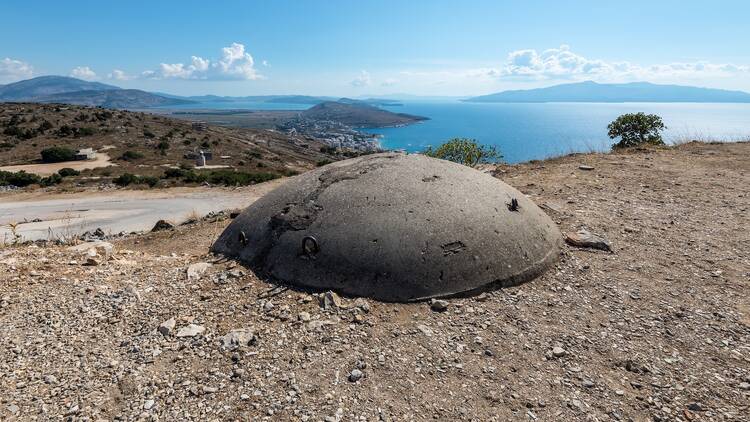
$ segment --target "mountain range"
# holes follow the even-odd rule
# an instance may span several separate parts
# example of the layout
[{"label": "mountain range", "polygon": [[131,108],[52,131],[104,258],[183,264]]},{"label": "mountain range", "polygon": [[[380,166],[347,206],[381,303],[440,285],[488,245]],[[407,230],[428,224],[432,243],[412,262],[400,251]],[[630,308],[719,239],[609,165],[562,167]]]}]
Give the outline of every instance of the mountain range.
[{"label": "mountain range", "polygon": [[97,82],[90,82],[70,77],[58,76],[41,76],[34,78],[0,86],[0,102],[21,102],[58,103],[128,109],[187,104],[194,101],[184,99],[167,97],[135,89],[122,89],[118,87]]},{"label": "mountain range", "polygon": [[[398,100],[382,98],[348,99],[323,96],[289,95],[240,96],[236,97],[211,95],[191,96],[180,96],[163,93],[156,93],[133,89],[126,89],[98,82],[92,82],[64,76],[42,76],[0,86],[0,102],[24,102],[59,103],[127,109],[135,109],[205,103],[240,103],[247,102],[315,105],[330,103],[326,113],[336,113],[335,103],[378,107],[402,105]],[[604,102],[651,102],[750,103],[750,93],[727,90],[675,85],[663,85],[641,82],[618,84],[602,84],[590,81],[525,90],[510,90],[492,94],[468,98],[461,101],[483,103]],[[357,119],[351,115],[347,118]]]},{"label": "mountain range", "polygon": [[524,90],[513,90],[465,99],[466,102],[501,103],[583,102],[673,102],[722,103],[750,103],[750,93],[745,92],[675,85],[662,85],[643,82],[639,82],[620,84],[601,84],[590,81],[585,82],[565,84],[543,88]]}]

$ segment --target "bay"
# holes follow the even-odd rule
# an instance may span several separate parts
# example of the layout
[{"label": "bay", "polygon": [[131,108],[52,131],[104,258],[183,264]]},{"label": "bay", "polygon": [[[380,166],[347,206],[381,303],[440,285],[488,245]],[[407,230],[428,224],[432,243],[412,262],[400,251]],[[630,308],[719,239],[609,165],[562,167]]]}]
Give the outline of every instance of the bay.
[{"label": "bay", "polygon": [[436,146],[454,137],[473,138],[484,144],[497,146],[506,161],[511,163],[539,159],[575,152],[608,151],[613,142],[607,135],[607,124],[621,114],[641,111],[660,115],[668,128],[663,135],[666,142],[671,143],[694,139],[717,141],[750,140],[750,104],[719,103],[469,103],[457,101],[405,101],[402,106],[382,107],[391,111],[425,116],[431,120],[403,127],[368,129],[364,131],[382,135],[381,144],[384,148],[419,152],[430,146]]}]

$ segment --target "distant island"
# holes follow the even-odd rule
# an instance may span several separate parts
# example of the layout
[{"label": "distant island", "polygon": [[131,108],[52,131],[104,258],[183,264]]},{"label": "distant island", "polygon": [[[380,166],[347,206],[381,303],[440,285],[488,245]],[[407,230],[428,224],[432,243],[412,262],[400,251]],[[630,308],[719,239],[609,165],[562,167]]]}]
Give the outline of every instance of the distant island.
[{"label": "distant island", "polygon": [[533,103],[556,102],[684,102],[709,103],[750,103],[750,93],[726,90],[674,85],[663,85],[641,82],[618,84],[601,84],[590,81],[577,83],[563,84],[544,88],[524,90],[511,90],[498,93],[474,97],[463,100],[467,102],[488,103]]}]

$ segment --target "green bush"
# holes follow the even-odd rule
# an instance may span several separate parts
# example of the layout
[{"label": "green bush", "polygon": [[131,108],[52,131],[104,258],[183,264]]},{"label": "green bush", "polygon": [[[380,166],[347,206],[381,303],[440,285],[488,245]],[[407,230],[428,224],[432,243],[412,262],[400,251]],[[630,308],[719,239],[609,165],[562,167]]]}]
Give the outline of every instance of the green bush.
[{"label": "green bush", "polygon": [[170,146],[170,145],[169,141],[165,140],[162,140],[157,144],[157,148],[161,151],[162,155],[166,154],[166,150],[168,150]]},{"label": "green bush", "polygon": [[209,172],[197,172],[192,170],[180,169],[166,169],[162,178],[167,179],[181,179],[186,183],[193,183],[197,184],[206,182],[217,185],[234,186],[243,186],[267,181],[275,179],[280,175],[269,173],[252,173],[240,172],[229,170],[217,170]]},{"label": "green bush", "polygon": [[122,187],[130,185],[138,182],[138,176],[135,175],[130,173],[125,173],[112,180],[117,185]]},{"label": "green bush", "polygon": [[59,170],[58,173],[61,177],[65,177],[76,176],[80,175],[80,171],[74,170],[76,169],[68,168],[67,167]]},{"label": "green bush", "polygon": [[159,181],[159,178],[152,176],[139,176],[129,173],[125,173],[112,180],[117,185],[123,187],[133,184],[144,184],[153,187],[157,185]]},{"label": "green bush", "polygon": [[75,128],[77,129],[75,132],[74,136],[76,137],[93,136],[96,132],[94,128],[87,127],[84,127],[80,128]]},{"label": "green bush", "polygon": [[637,146],[646,144],[659,145],[664,145],[660,132],[666,128],[660,116],[653,114],[640,113],[631,113],[622,115],[608,125],[608,135],[612,140],[620,136],[621,140],[613,145],[613,148],[624,148]]},{"label": "green bush", "polygon": [[135,151],[127,150],[119,157],[119,160],[128,161],[132,161],[140,159],[144,157],[145,156],[141,153]]},{"label": "green bush", "polygon": [[138,178],[138,183],[141,184],[145,184],[152,188],[157,185],[159,180],[157,177],[151,176],[142,176]]},{"label": "green bush", "polygon": [[0,186],[9,186],[23,187],[34,184],[39,184],[41,179],[36,174],[28,173],[24,171],[14,172],[0,171]]},{"label": "green bush", "polygon": [[479,145],[476,140],[465,138],[454,138],[435,149],[429,147],[424,151],[424,155],[435,158],[443,159],[472,167],[482,163],[490,163],[500,161],[503,157],[497,150],[495,146]]},{"label": "green bush", "polygon": [[70,148],[64,147],[51,147],[45,149],[41,151],[42,161],[46,163],[55,163],[60,162],[71,161],[75,159],[76,152]]},{"label": "green bush", "polygon": [[25,140],[33,138],[37,135],[37,131],[32,129],[27,129],[21,128],[17,126],[8,126],[2,133],[9,136],[13,136],[21,140]]},{"label": "green bush", "polygon": [[39,184],[42,186],[50,186],[61,183],[63,179],[64,178],[60,175],[56,173],[55,173],[51,175],[40,179]]},{"label": "green bush", "polygon": [[243,186],[267,181],[275,179],[279,177],[278,175],[269,173],[253,173],[237,172],[230,170],[218,170],[210,173],[208,177],[209,184],[222,184],[228,186]]},{"label": "green bush", "polygon": [[317,161],[316,165],[319,167],[324,166],[328,164],[332,163],[332,161],[328,159],[325,159]]},{"label": "green bush", "polygon": [[189,171],[188,170],[180,169],[168,168],[170,169],[165,170],[163,178],[167,179],[176,178],[182,178],[186,176]]}]

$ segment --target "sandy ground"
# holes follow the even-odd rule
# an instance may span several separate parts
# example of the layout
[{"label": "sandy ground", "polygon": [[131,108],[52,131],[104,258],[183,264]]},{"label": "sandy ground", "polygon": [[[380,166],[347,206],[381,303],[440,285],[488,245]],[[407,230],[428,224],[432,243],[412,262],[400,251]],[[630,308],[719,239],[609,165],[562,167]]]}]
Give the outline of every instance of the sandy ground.
[{"label": "sandy ground", "polygon": [[1,171],[15,172],[22,171],[36,174],[40,176],[48,176],[59,171],[61,168],[71,168],[79,171],[88,169],[92,169],[117,165],[110,161],[109,155],[100,152],[96,154],[96,158],[92,160],[71,161],[67,162],[44,164],[39,164],[17,165],[0,167]]},{"label": "sandy ground", "polygon": [[[261,280],[240,265],[214,258],[205,251],[229,221],[211,221],[117,241],[111,258],[98,257],[97,265],[81,265],[87,258],[64,247],[12,247],[0,253],[0,420],[71,420],[496,421],[747,421],[750,409],[750,144],[687,144],[675,149],[605,155],[587,154],[500,168],[499,177],[524,192],[545,208],[564,232],[585,228],[610,240],[615,253],[565,247],[557,266],[536,280],[476,297],[449,300],[446,312],[433,312],[427,303],[396,304],[342,297],[338,306],[323,308],[316,293],[289,289]],[[187,279],[187,267],[208,262],[201,276]],[[224,336],[235,330],[233,337],[240,344],[224,343]]]},{"label": "sandy ground", "polygon": [[282,181],[276,180],[266,183],[239,189],[207,188],[180,188],[143,191],[120,190],[103,193],[82,192],[67,194],[55,194],[31,193],[0,196],[0,241],[12,239],[9,223],[17,223],[16,232],[24,240],[32,240],[66,238],[99,228],[109,234],[150,230],[159,219],[179,223],[189,218],[227,209],[244,208],[264,193],[278,185]]}]

